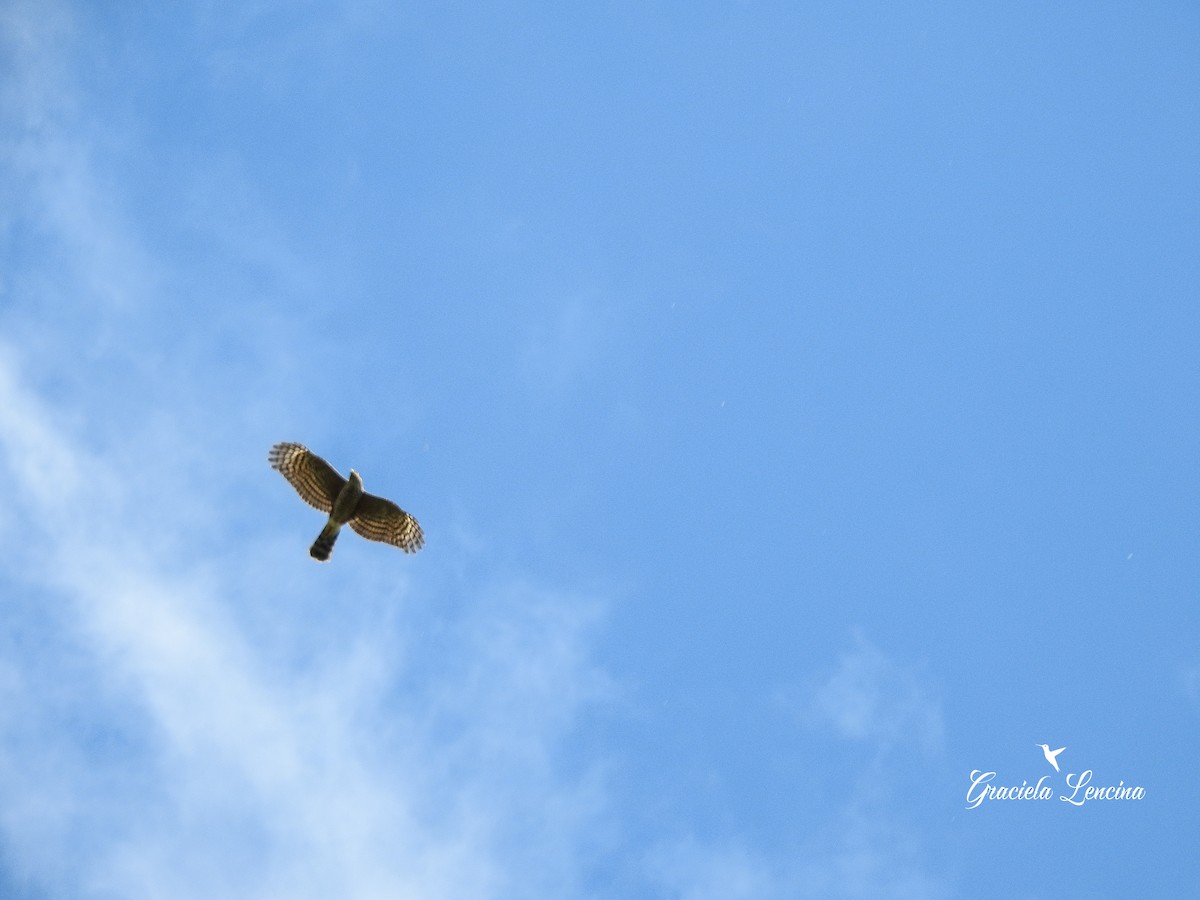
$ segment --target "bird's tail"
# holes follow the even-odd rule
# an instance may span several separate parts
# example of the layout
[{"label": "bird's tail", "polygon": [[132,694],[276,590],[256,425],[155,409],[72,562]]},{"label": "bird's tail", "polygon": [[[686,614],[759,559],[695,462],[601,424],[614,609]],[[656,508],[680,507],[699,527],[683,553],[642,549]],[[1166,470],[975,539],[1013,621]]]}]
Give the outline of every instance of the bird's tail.
[{"label": "bird's tail", "polygon": [[316,560],[324,562],[328,560],[339,533],[341,526],[331,521],[327,523],[310,548],[310,556]]}]

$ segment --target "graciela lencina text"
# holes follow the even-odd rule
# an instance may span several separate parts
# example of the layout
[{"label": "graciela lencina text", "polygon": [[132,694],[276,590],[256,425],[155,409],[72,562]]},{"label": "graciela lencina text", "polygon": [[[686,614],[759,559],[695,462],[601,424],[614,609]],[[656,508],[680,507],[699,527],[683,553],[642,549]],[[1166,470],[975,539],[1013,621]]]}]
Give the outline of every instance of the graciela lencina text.
[{"label": "graciela lencina text", "polygon": [[[1054,799],[1054,790],[1048,783],[1050,776],[1043,776],[1034,784],[1023,781],[1021,786],[998,786],[992,783],[997,773],[972,770],[971,783],[966,795],[967,809],[976,809],[986,801],[999,800],[1013,800],[1042,801]],[[1089,801],[1102,800],[1142,800],[1145,796],[1145,789],[1141,786],[1126,785],[1122,779],[1118,785],[1092,786],[1093,773],[1090,769],[1078,774],[1068,774],[1065,778],[1068,793],[1059,794],[1058,800],[1080,807]]]}]

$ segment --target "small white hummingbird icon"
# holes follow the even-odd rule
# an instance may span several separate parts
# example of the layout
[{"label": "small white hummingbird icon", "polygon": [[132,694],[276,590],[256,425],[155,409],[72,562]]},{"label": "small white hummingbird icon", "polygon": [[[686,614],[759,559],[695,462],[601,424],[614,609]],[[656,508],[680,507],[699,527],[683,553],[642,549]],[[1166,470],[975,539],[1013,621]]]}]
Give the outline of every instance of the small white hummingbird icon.
[{"label": "small white hummingbird icon", "polygon": [[1056,750],[1051,751],[1048,744],[1037,744],[1043,751],[1045,758],[1054,768],[1056,772],[1060,771],[1056,757],[1067,748],[1063,747]]}]

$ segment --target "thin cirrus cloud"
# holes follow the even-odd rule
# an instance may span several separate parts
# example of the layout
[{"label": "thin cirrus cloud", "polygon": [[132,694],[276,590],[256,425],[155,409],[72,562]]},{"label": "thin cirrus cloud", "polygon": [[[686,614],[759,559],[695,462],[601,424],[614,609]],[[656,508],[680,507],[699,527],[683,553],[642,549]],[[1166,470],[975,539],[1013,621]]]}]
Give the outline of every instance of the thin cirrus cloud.
[{"label": "thin cirrus cloud", "polygon": [[818,837],[798,844],[789,856],[774,856],[732,841],[714,844],[689,839],[660,845],[649,854],[647,867],[668,895],[683,900],[791,900],[795,898],[887,898],[891,900],[933,900],[951,895],[944,880],[928,871],[919,842],[911,831],[876,810],[867,811],[853,804]]},{"label": "thin cirrus cloud", "polygon": [[927,753],[935,753],[941,750],[944,738],[944,727],[940,708],[914,670],[893,660],[861,634],[856,634],[853,648],[840,656],[836,666],[813,690],[803,706],[806,718],[814,724],[823,724],[845,739],[868,742],[884,750],[903,745],[913,745]]},{"label": "thin cirrus cloud", "polygon": [[[660,844],[648,856],[647,869],[685,900],[815,897],[860,898],[894,898],[900,900],[950,896],[949,881],[931,864],[924,833],[910,821],[902,800],[885,786],[896,770],[896,751],[914,749],[933,755],[942,749],[943,731],[941,708],[915,669],[887,655],[861,633],[855,633],[851,646],[840,654],[835,664],[815,676],[802,690],[782,689],[775,696],[805,725],[866,746],[872,755],[857,767],[850,766],[843,796],[820,829],[795,837],[790,854],[770,853],[735,840],[712,842],[690,837]],[[809,764],[820,768],[820,759]]]},{"label": "thin cirrus cloud", "polygon": [[[570,887],[574,833],[599,812],[601,803],[589,772],[561,779],[554,771],[557,743],[581,707],[603,695],[607,682],[586,657],[586,636],[594,611],[521,584],[484,592],[441,641],[439,661],[415,652],[412,632],[361,619],[343,651],[321,650],[322,623],[287,635],[302,647],[261,646],[236,609],[242,603],[280,604],[280,599],[253,595],[182,560],[157,556],[158,544],[136,531],[136,506],[111,486],[121,480],[54,426],[57,416],[26,391],[7,359],[0,372],[0,458],[17,500],[4,513],[6,531],[22,524],[31,549],[17,555],[23,572],[6,571],[4,579],[39,600],[5,605],[5,632],[37,639],[4,647],[2,781],[4,842],[23,868],[38,870],[54,890],[71,897],[93,883],[122,896],[511,896]],[[534,878],[514,865],[526,846],[558,846],[563,858]],[[169,500],[186,510],[187,490],[181,486]],[[308,650],[316,663],[294,662]],[[284,566],[268,556],[259,565]]]},{"label": "thin cirrus cloud", "polygon": [[[94,176],[88,126],[69,122],[74,104],[56,46],[74,28],[63,7],[41,20],[29,6],[11,6],[2,24],[15,75],[2,102],[16,139],[4,148],[5,180],[22,186],[15,215],[54,252],[26,257],[4,286],[12,299],[3,324],[23,345],[0,344],[0,463],[8,499],[0,515],[0,535],[13,540],[0,574],[9,599],[0,610],[0,886],[22,885],[57,896],[463,897],[571,895],[579,833],[602,809],[596,778],[586,762],[560,774],[560,744],[580,711],[603,696],[609,684],[586,654],[597,607],[520,582],[465,585],[454,612],[433,615],[431,593],[408,581],[383,585],[369,576],[344,583],[340,618],[325,611],[331,597],[300,591],[296,578],[263,576],[288,570],[294,548],[214,533],[212,477],[230,462],[178,452],[193,434],[240,413],[223,396],[188,390],[188,418],[171,427],[152,426],[162,373],[146,388],[131,379],[139,360],[113,363],[103,389],[54,374],[80,368],[76,314],[89,322],[89,344],[144,333],[157,301],[151,288],[174,262],[145,251],[115,195]],[[212,455],[228,452],[229,434],[205,434]],[[181,338],[162,332],[151,345],[161,354]],[[407,600],[404,621],[386,610]],[[52,300],[60,316],[37,315]]]},{"label": "thin cirrus cloud", "polygon": [[[274,537],[254,506],[261,488],[243,483],[240,450],[230,433],[265,405],[288,406],[284,390],[265,400],[194,387],[177,367],[148,389],[117,364],[97,388],[88,374],[54,378],[78,364],[80,347],[103,335],[111,361],[152,330],[162,356],[176,355],[185,339],[154,323],[156,289],[190,264],[144,242],[113,181],[95,174],[89,126],[64,124],[76,104],[52,48],[72,28],[64,8],[39,23],[32,3],[5,12],[6,46],[19,50],[3,110],[22,138],[4,151],[5,181],[24,184],[15,212],[53,249],[7,274],[9,343],[0,343],[0,469],[9,499],[0,512],[7,552],[0,569],[0,750],[0,888],[27,883],[29,896],[442,898],[585,896],[595,857],[625,839],[603,776],[607,748],[572,745],[574,725],[617,690],[593,655],[591,636],[601,619],[601,605],[514,577],[493,583],[456,577],[452,604],[434,576],[335,570],[345,581],[313,588],[302,546]],[[639,862],[635,881],[679,897],[928,896],[938,893],[906,831],[888,825],[888,813],[852,795],[824,844],[804,842],[788,860],[729,840],[661,839]],[[913,728],[925,746],[939,746],[941,720],[909,672],[861,641],[814,691],[807,709],[842,736],[886,744]],[[585,378],[603,344],[605,321],[582,299],[529,331],[523,373],[553,396]],[[154,390],[178,390],[187,412],[157,429],[140,424],[161,413]],[[280,277],[293,258],[273,237],[253,253]],[[223,191],[194,196],[199,218],[226,220]],[[213,507],[227,501],[256,525],[226,533]],[[95,329],[37,314],[51,300]]]}]

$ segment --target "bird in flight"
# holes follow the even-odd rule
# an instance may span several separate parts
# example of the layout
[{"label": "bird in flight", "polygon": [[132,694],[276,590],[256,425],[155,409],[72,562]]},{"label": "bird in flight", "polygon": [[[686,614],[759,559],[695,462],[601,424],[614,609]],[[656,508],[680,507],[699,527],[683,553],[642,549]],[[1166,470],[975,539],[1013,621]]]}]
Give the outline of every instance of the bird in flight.
[{"label": "bird in flight", "polygon": [[389,500],[364,492],[362,478],[351,468],[348,479],[344,478],[326,461],[298,443],[284,442],[272,446],[268,458],[270,465],[282,474],[304,501],[330,517],[310,549],[310,556],[319,561],[327,561],[343,524],[347,524],[362,537],[398,547],[407,553],[414,553],[424,545],[423,532],[416,518]]},{"label": "bird in flight", "polygon": [[1038,744],[1042,749],[1046,759],[1054,768],[1056,772],[1060,771],[1056,757],[1067,748],[1063,747],[1056,750],[1051,751],[1048,744]]}]

